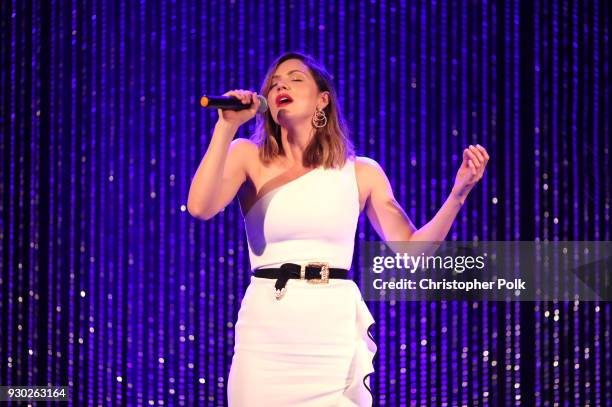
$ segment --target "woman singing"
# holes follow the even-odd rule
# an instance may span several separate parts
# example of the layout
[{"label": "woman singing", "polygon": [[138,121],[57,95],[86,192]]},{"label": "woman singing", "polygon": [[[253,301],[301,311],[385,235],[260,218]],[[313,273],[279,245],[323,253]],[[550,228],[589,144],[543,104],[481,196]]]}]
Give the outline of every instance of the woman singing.
[{"label": "woman singing", "polygon": [[360,214],[363,210],[380,237],[386,241],[443,241],[469,192],[482,176],[489,157],[482,145],[470,146],[463,151],[463,160],[450,195],[432,220],[417,230],[395,199],[388,178],[375,160],[355,155],[329,73],[308,55],[292,52],[279,56],[269,68],[260,91],[267,99],[269,110],[257,117],[257,131],[251,139],[233,139],[239,127],[255,116],[260,104],[254,91],[236,90],[225,93],[253,106],[243,111],[221,110],[208,148],[193,178],[189,193],[188,210],[195,217],[208,220],[224,209],[237,195],[245,223],[252,275],[243,299],[235,327],[235,348],[228,383],[228,400],[231,407],[254,406],[371,406],[373,401],[369,385],[369,375],[374,372],[372,360],[377,348],[368,331],[374,320],[356,284],[347,277],[352,261],[356,228]]}]

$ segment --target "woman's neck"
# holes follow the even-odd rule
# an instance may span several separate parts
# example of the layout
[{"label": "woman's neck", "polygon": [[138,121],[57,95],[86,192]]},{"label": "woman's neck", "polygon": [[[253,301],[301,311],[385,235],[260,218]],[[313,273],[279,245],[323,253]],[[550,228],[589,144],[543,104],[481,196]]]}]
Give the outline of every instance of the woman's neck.
[{"label": "woman's neck", "polygon": [[288,165],[292,167],[302,167],[302,163],[303,155],[314,133],[313,129],[310,123],[303,123],[305,124],[289,127],[281,127],[281,138],[283,145],[283,147]]}]

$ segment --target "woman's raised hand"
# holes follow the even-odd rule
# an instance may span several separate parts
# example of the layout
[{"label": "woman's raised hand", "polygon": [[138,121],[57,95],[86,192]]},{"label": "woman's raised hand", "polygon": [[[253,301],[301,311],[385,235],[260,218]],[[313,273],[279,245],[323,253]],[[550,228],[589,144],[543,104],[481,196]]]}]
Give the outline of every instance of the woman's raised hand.
[{"label": "woman's raised hand", "polygon": [[257,93],[252,91],[237,89],[239,90],[232,90],[223,94],[223,96],[232,96],[238,98],[244,104],[252,103],[252,106],[248,109],[238,111],[218,109],[219,118],[219,122],[223,122],[231,125],[237,128],[255,116],[260,104],[261,103],[257,97]]},{"label": "woman's raised hand", "polygon": [[457,194],[462,203],[464,201],[467,195],[478,181],[482,178],[487,164],[490,158],[486,150],[483,146],[476,144],[475,146],[471,145],[463,151],[463,161],[457,173],[454,186],[453,187],[453,193]]}]

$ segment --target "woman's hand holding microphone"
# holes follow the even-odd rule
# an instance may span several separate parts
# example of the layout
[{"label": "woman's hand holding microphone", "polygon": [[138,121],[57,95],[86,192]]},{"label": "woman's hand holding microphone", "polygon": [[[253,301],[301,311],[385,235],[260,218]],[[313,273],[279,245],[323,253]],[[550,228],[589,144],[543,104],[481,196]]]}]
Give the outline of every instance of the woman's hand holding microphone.
[{"label": "woman's hand holding microphone", "polygon": [[261,103],[257,96],[256,92],[238,89],[239,90],[234,90],[224,93],[223,96],[230,96],[235,97],[240,100],[244,104],[252,103],[251,108],[237,111],[226,109],[217,109],[219,116],[218,122],[222,124],[236,129],[246,122],[253,118],[256,114],[259,108]]}]

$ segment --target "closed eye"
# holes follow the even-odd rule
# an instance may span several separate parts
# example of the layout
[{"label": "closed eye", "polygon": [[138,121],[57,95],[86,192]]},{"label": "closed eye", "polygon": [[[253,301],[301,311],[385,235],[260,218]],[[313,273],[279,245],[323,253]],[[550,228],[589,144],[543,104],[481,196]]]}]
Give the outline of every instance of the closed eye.
[{"label": "closed eye", "polygon": [[[296,81],[300,82],[303,80],[295,79],[292,81]],[[273,88],[278,84],[274,83],[276,84],[272,84],[271,87],[272,88]]]}]

